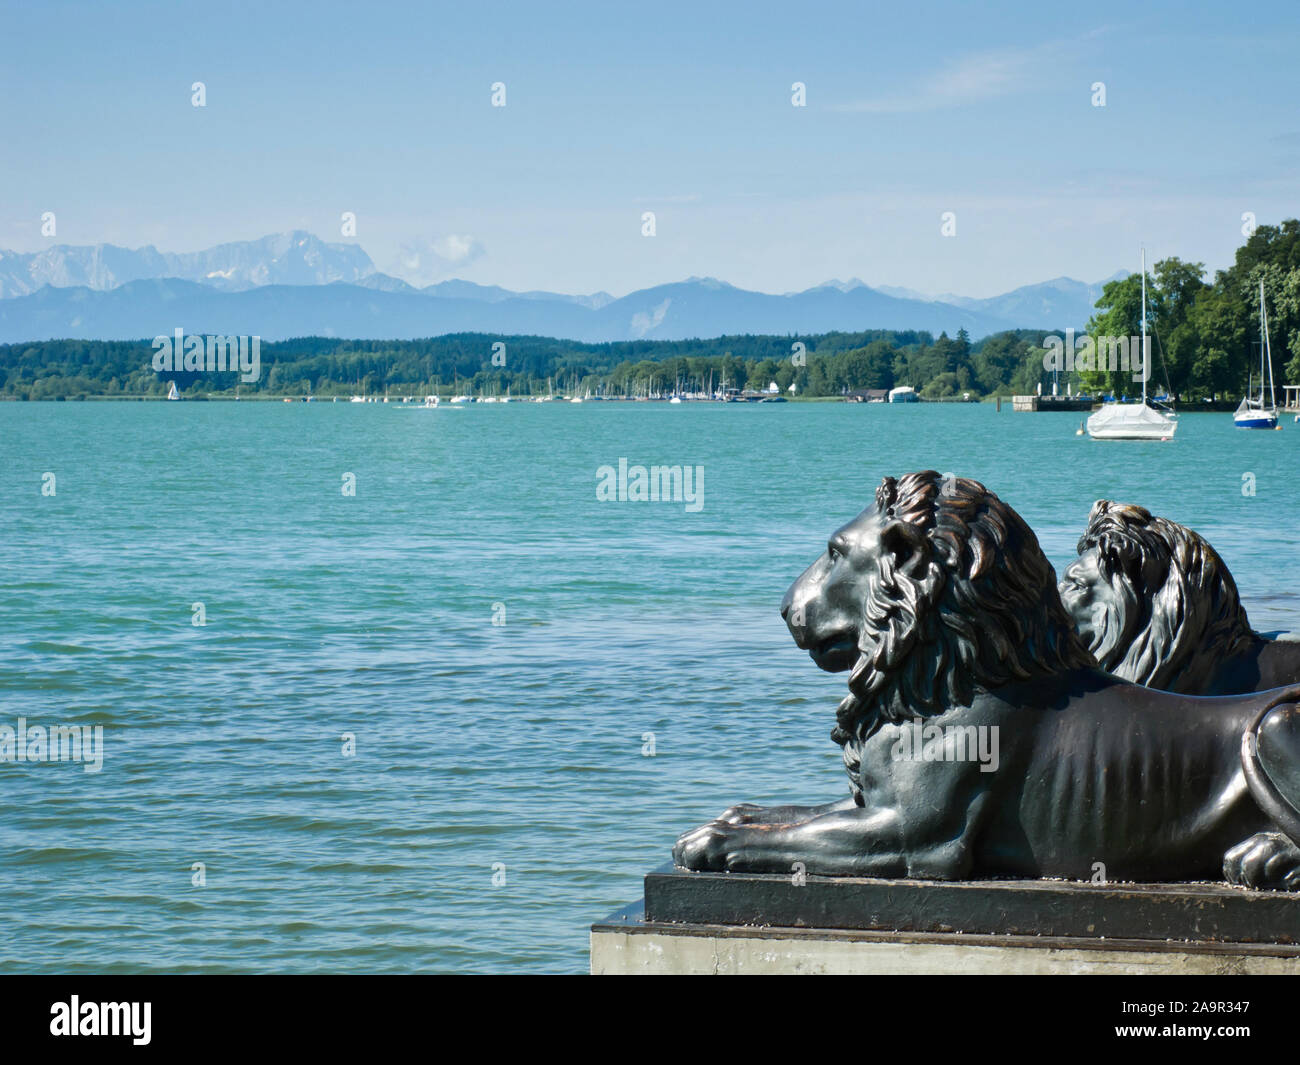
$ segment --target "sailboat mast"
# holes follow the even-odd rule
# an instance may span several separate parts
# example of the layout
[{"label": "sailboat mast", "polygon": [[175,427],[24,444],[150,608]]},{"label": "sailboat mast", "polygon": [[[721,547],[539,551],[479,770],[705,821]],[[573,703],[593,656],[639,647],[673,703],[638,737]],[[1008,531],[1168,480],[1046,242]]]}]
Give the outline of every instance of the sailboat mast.
[{"label": "sailboat mast", "polygon": [[1145,251],[1144,246],[1141,251],[1142,289],[1141,326],[1141,338],[1143,363],[1142,386],[1142,402],[1145,407],[1147,399],[1147,378],[1149,374],[1149,355],[1147,339],[1146,294],[1145,259]]},{"label": "sailboat mast", "polygon": [[[1263,280],[1261,276],[1260,285],[1260,312],[1262,337],[1261,352],[1262,360],[1267,360],[1270,400],[1270,408],[1276,407],[1270,344],[1267,323],[1267,316]],[[1261,407],[1263,402],[1263,365],[1261,371]]]},{"label": "sailboat mast", "polygon": [[1262,409],[1263,404],[1267,330],[1265,323],[1265,308],[1263,280],[1261,276],[1260,285],[1260,296],[1259,319],[1261,334],[1260,344],[1261,354],[1261,387],[1259,403]]}]

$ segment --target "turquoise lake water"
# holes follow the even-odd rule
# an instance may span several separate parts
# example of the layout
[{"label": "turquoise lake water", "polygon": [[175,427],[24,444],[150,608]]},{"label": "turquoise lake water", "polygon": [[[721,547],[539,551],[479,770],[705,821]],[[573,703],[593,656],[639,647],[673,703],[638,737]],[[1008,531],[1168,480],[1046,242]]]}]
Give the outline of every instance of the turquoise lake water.
[{"label": "turquoise lake water", "polygon": [[[820,673],[789,639],[777,609],[785,588],[822,549],[828,534],[864,507],[882,476],[926,468],[979,478],[1027,518],[1060,573],[1097,497],[1140,503],[1208,535],[1232,568],[1256,629],[1300,629],[1300,424],[1275,433],[1234,430],[1230,414],[1186,414],[1172,443],[1098,442],[1074,434],[1083,415],[997,413],[991,405],[510,404],[422,412],[381,404],[0,403],[0,526],[7,555],[0,597],[0,724],[103,725],[105,758],[98,774],[71,763],[0,763],[0,971],[585,971],[588,924],[640,896],[640,876],[669,858],[674,837],[738,801],[829,800],[848,793],[830,731],[845,679]],[[598,469],[640,464],[703,466],[703,505],[597,501]]]}]

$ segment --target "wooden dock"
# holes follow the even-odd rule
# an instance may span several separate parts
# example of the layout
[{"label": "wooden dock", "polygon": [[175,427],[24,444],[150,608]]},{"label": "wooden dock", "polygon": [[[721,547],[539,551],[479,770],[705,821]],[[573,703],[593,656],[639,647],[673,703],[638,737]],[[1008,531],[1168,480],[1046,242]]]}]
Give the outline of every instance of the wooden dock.
[{"label": "wooden dock", "polygon": [[1013,412],[1070,411],[1090,411],[1097,403],[1090,397],[1028,395],[1012,396]]}]

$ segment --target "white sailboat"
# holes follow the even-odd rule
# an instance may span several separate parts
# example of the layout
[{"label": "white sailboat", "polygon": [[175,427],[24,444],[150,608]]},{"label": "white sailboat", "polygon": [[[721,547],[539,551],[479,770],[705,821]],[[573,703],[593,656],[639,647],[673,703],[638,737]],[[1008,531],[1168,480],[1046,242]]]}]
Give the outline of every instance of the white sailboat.
[{"label": "white sailboat", "polygon": [[169,392],[166,398],[172,401],[176,401],[180,399],[177,387],[173,380],[170,384]]},{"label": "white sailboat", "polygon": [[[1261,277],[1260,287],[1261,374],[1259,398],[1246,395],[1233,415],[1236,428],[1273,429],[1278,428],[1278,415],[1275,398],[1271,354],[1268,332],[1263,280]],[[1264,401],[1264,388],[1265,366],[1267,366],[1269,401],[1267,406]]]},{"label": "white sailboat", "polygon": [[1087,433],[1094,439],[1106,439],[1170,440],[1173,436],[1178,424],[1174,416],[1167,412],[1154,409],[1147,402],[1147,380],[1150,370],[1150,350],[1147,331],[1145,268],[1145,253],[1143,249],[1141,265],[1142,281],[1141,343],[1142,347],[1142,398],[1140,403],[1107,402],[1087,419]]}]

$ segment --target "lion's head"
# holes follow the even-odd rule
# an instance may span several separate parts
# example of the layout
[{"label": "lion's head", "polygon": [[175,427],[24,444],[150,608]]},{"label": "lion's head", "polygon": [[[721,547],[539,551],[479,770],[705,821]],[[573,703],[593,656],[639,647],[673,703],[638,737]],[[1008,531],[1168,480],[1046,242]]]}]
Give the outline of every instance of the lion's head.
[{"label": "lion's head", "polygon": [[1203,691],[1222,661],[1248,650],[1254,637],[1232,576],[1215,549],[1197,533],[1136,505],[1096,501],[1078,548],[1079,558],[1067,568],[1060,586],[1061,597],[1085,641],[1104,668],[1125,679],[1151,687],[1194,694]]},{"label": "lion's head", "polygon": [[880,722],[936,715],[951,707],[970,704],[976,689],[990,690],[1012,682],[1097,665],[1080,640],[1059,599],[1054,572],[1031,530],[1018,514],[977,481],[926,471],[882,480],[873,505],[832,535],[827,550],[787,591],[781,610],[797,643],[826,671],[850,670],[848,697],[841,702],[832,738],[845,745],[864,740]]}]

